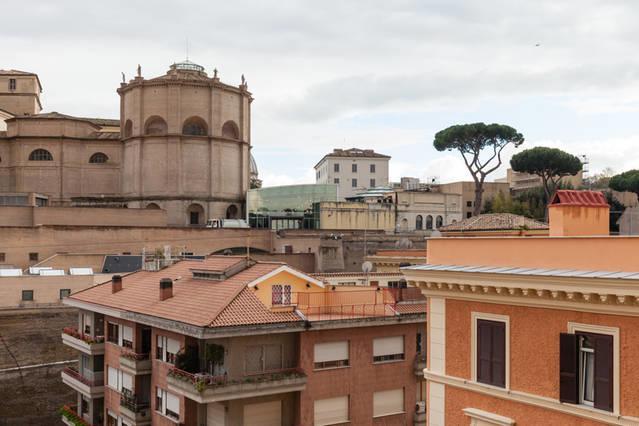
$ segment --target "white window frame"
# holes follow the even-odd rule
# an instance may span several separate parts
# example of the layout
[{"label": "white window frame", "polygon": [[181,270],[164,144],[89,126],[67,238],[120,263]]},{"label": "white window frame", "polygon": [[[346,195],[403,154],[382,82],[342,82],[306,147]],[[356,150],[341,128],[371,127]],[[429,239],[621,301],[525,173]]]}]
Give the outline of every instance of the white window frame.
[{"label": "white window frame", "polygon": [[[181,415],[179,401],[180,403],[180,397],[170,392],[165,389],[158,387],[156,387],[156,399],[154,403],[155,407],[155,411],[173,421],[179,421]],[[166,413],[168,396],[169,395],[178,399],[178,409],[177,413],[178,418],[171,416]],[[157,405],[157,398],[159,392],[161,400],[161,405],[159,411]]]},{"label": "white window frame", "polygon": [[[290,306],[292,303],[292,286],[289,284],[274,284],[271,288],[272,295],[271,299],[274,306]],[[273,296],[273,289],[277,286],[281,287],[281,291],[280,296],[279,303],[276,303]],[[288,300],[285,299],[288,298]]]},{"label": "white window frame", "polygon": [[[173,365],[175,363],[168,360],[168,354],[174,355],[174,359],[178,352],[172,353],[174,352],[169,352],[168,347],[169,340],[177,342],[178,348],[182,348],[181,347],[180,342],[176,339],[174,339],[164,335],[156,334],[156,350],[161,349],[160,354],[161,352],[160,358],[155,358],[163,362],[165,362]],[[160,345],[158,342],[161,342],[161,347]]]},{"label": "white window frame", "polygon": [[[508,315],[493,314],[473,311],[471,314],[471,346],[470,350],[471,362],[471,379],[474,384],[502,390],[510,390],[510,319]],[[494,386],[483,383],[477,381],[477,342],[478,344],[477,330],[478,320],[485,320],[505,323],[505,384],[504,388]]]},{"label": "white window frame", "polygon": [[[620,415],[620,331],[618,327],[613,327],[588,324],[572,322],[568,322],[567,329],[569,334],[576,334],[580,332],[609,335],[613,337],[613,414]],[[582,388],[581,365],[579,367],[579,396],[581,400]],[[598,410],[588,404],[577,404],[581,407],[586,407],[598,411]],[[604,411],[606,414],[611,412]],[[581,356],[580,363],[581,364]]]},{"label": "white window frame", "polygon": [[[134,386],[134,377],[128,374],[117,368],[108,365],[107,370],[107,386],[113,390],[117,391],[118,393],[122,393],[122,389],[126,389],[132,393],[133,393],[134,389],[123,388],[123,376],[126,375],[131,377],[131,388],[135,387]],[[111,380],[111,375],[109,370],[114,369],[116,373],[116,380],[115,387]]]}]

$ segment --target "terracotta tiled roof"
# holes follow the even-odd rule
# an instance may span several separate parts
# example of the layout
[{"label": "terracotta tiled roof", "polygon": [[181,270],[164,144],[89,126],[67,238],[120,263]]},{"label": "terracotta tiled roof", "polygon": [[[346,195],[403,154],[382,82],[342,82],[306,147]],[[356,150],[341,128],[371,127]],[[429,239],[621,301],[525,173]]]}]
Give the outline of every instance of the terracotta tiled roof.
[{"label": "terracotta tiled roof", "polygon": [[552,206],[562,206],[566,205],[573,206],[581,206],[604,207],[609,206],[603,193],[599,191],[581,190],[558,190],[554,195],[549,205]]},{"label": "terracotta tiled roof", "polygon": [[121,120],[117,119],[93,118],[79,117],[78,118],[85,120],[102,127],[119,127],[120,125],[120,121]]},{"label": "terracotta tiled roof", "polygon": [[484,214],[465,219],[461,221],[440,227],[439,230],[443,232],[481,231],[508,230],[519,230],[523,229],[536,230],[548,230],[548,224],[541,222],[522,216],[509,213],[493,213],[491,214]]},{"label": "terracotta tiled roof", "polygon": [[[323,273],[309,274],[313,277],[318,279],[334,277],[355,277],[353,276],[362,277],[366,277],[367,274],[363,272],[334,272],[330,273]],[[368,273],[369,277],[394,276],[398,276],[402,275],[401,272],[372,272]]]},{"label": "terracotta tiled roof", "polygon": [[422,302],[414,303],[399,303],[395,305],[395,309],[398,313],[403,314],[425,314],[427,307],[426,301]]},{"label": "terracotta tiled roof", "polygon": [[31,115],[19,116],[17,118],[26,119],[63,119],[78,120],[88,122],[96,126],[101,127],[119,127],[119,120],[115,119],[89,118],[72,116],[53,111],[54,112],[43,113]]},{"label": "terracotta tiled roof", "polygon": [[215,319],[209,326],[216,327],[250,325],[275,323],[298,322],[302,320],[295,312],[273,312],[266,308],[254,294],[252,289],[245,287],[233,300]]},{"label": "terracotta tiled roof", "polygon": [[[278,268],[282,264],[270,263],[258,263],[238,273],[223,281],[192,279],[191,269],[201,269],[224,270],[244,261],[244,257],[218,256],[209,258],[204,261],[183,261],[157,272],[141,271],[123,277],[123,290],[112,294],[110,282],[90,288],[72,295],[71,299],[97,304],[116,309],[148,315],[204,327],[213,325],[217,318],[234,300],[250,282]],[[248,324],[252,319],[271,318],[265,312],[269,309],[259,302],[249,305],[242,311],[239,304],[219,319],[218,324],[231,325],[233,318],[244,315]],[[173,297],[163,301],[159,301],[159,280],[164,277],[173,279]]]}]

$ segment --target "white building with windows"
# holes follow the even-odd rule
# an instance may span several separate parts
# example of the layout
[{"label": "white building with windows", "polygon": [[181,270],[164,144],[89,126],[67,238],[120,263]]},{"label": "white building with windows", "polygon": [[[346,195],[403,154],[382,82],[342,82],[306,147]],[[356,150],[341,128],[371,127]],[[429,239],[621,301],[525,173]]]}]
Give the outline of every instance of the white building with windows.
[{"label": "white building with windows", "polygon": [[348,198],[367,189],[382,186],[387,186],[389,182],[389,164],[390,156],[377,153],[370,149],[350,148],[352,149],[334,149],[332,153],[327,154],[315,165],[316,179],[316,184],[338,184],[338,196],[342,199]]}]

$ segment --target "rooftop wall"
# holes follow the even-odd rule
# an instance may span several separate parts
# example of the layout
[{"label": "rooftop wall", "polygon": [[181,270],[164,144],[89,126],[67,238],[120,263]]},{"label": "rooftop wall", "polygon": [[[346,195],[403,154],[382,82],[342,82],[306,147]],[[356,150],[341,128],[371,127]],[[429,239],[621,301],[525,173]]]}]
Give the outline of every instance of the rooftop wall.
[{"label": "rooftop wall", "polygon": [[51,225],[74,226],[138,226],[142,227],[157,226],[167,226],[166,212],[162,210],[144,209],[123,209],[79,207],[43,207],[21,206],[0,207],[0,215],[1,219],[0,226],[28,226]]}]

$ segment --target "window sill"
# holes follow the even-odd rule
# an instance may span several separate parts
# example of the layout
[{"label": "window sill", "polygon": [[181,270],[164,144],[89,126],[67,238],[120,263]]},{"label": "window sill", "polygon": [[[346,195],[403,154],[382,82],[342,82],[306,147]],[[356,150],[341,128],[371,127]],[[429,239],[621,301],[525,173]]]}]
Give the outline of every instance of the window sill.
[{"label": "window sill", "polygon": [[[348,366],[329,367],[323,368],[315,368],[311,371],[315,372],[318,372],[332,370],[347,369],[351,367],[350,365]],[[338,424],[342,424],[340,423],[335,423]]]},{"label": "window sill", "polygon": [[159,411],[155,410],[154,411],[155,413],[163,417],[176,424],[180,424],[180,420],[169,416]]},{"label": "window sill", "polygon": [[395,360],[377,361],[373,361],[373,364],[376,365],[391,364],[396,363],[400,363],[405,361],[405,359],[399,359]]},{"label": "window sill", "polygon": [[380,415],[374,416],[373,415],[373,419],[383,418],[386,417],[405,414],[407,413],[404,411],[397,411],[399,412],[388,413]]},{"label": "window sill", "polygon": [[469,380],[468,383],[470,384],[479,386],[484,387],[488,389],[502,391],[506,392],[510,392],[510,388],[508,387],[502,387],[488,384],[476,381],[477,380]]}]

